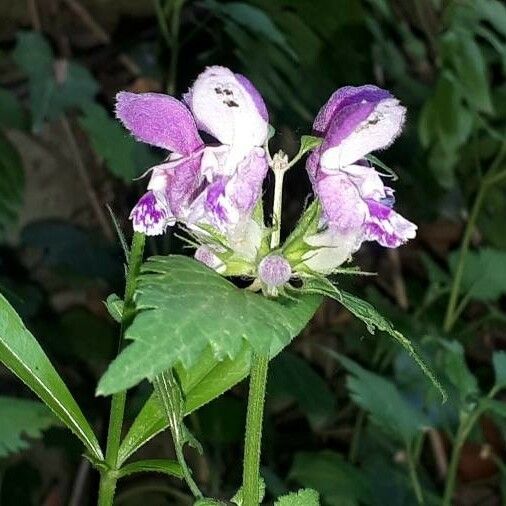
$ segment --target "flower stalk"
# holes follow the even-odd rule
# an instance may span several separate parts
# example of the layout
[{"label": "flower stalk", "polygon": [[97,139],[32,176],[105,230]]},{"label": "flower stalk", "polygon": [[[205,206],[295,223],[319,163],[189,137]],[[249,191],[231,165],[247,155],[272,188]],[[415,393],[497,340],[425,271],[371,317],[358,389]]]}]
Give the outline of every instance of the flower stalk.
[{"label": "flower stalk", "polygon": [[[98,503],[99,506],[112,506],[118,477],[118,453],[120,445],[126,399],[126,390],[113,395],[111,404],[105,461],[107,468],[101,474]],[[143,257],[145,238],[144,234],[136,232],[133,237],[128,262],[122,319],[118,348],[118,352],[122,350],[125,331],[135,314],[134,295],[136,283]]]}]

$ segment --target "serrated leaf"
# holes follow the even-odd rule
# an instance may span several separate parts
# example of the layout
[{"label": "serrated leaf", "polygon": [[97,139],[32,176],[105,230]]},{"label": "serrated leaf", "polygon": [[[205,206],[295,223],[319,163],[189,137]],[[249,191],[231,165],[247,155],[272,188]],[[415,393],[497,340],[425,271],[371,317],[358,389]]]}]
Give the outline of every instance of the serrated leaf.
[{"label": "serrated leaf", "polygon": [[119,477],[122,478],[134,474],[146,472],[150,472],[159,473],[179,478],[183,478],[183,472],[181,467],[177,461],[166,459],[152,459],[148,460],[140,460],[123,466],[118,472]]},{"label": "serrated leaf", "polygon": [[502,387],[506,386],[506,352],[502,351],[497,351],[493,353],[492,360],[494,369],[495,377],[495,386]]},{"label": "serrated leaf", "polygon": [[330,451],[324,451],[317,453],[297,453],[289,475],[290,479],[294,480],[309,488],[316,490],[321,494],[325,503],[334,506],[357,506],[363,502],[367,503],[371,493],[367,479],[359,469],[345,461],[340,454]]},{"label": "serrated leaf", "polygon": [[118,121],[114,120],[101,105],[90,103],[83,106],[83,115],[79,120],[80,125],[87,132],[94,150],[103,158],[108,169],[116,176],[128,183],[141,174],[148,168],[160,162],[160,158],[154,155],[145,144],[138,143],[133,137],[127,134]]},{"label": "serrated leaf", "polygon": [[28,448],[29,444],[25,438],[28,437],[33,439],[40,438],[44,430],[52,426],[60,424],[59,422],[47,407],[41,402],[2,396],[0,396],[0,457],[4,457],[12,453]]},{"label": "serrated leaf", "polygon": [[34,337],[26,328],[19,317],[4,297],[0,293],[0,361],[8,368],[34,392],[82,442],[90,453],[99,461],[103,458],[99,443],[91,427],[63,381]]},{"label": "serrated leaf", "polygon": [[121,323],[122,319],[123,307],[123,300],[117,295],[113,293],[108,296],[105,302],[106,307],[110,315],[116,322]]},{"label": "serrated leaf", "polygon": [[143,265],[137,285],[135,300],[138,313],[126,333],[127,338],[134,341],[113,361],[100,381],[97,392],[106,395],[129,388],[145,378],[151,379],[179,362],[185,370],[195,366],[205,350],[209,345],[216,360],[233,359],[241,352],[245,340],[257,353],[268,353],[272,350],[286,345],[300,328],[301,319],[297,312],[297,306],[303,303],[292,300],[270,300],[252,292],[240,289],[211,269],[192,259],[180,256],[152,257]]},{"label": "serrated leaf", "polygon": [[389,335],[406,350],[409,355],[413,358],[427,377],[438,390],[441,394],[444,403],[447,399],[447,395],[432,369],[428,366],[409,340],[405,336],[395,329],[392,323],[377,312],[375,308],[367,302],[338,288],[325,278],[312,277],[304,280],[303,291],[317,293],[326,295],[341,303],[345,307],[354,315],[365,323],[369,332],[373,334],[376,329],[385,332]]},{"label": "serrated leaf", "polygon": [[[184,414],[187,415],[225,392],[242,380],[249,374],[251,359],[251,348],[245,341],[240,352],[234,359],[217,360],[212,350],[208,347],[201,356],[197,364],[187,371],[180,365],[177,370],[185,401]],[[138,449],[157,434],[164,430],[168,425],[166,421],[162,407],[154,393],[142,408],[120,446],[118,461],[122,463]],[[293,319],[297,318],[297,326],[293,327],[294,336],[298,334],[307,323],[321,303],[321,297],[308,295],[301,298],[299,304],[289,304],[285,310],[293,312]],[[281,342],[276,342],[271,351],[272,358],[285,347]]]},{"label": "serrated leaf", "polygon": [[297,492],[291,493],[287,495],[281,497],[275,502],[275,506],[319,506],[319,494],[315,490],[309,489],[302,489]]},{"label": "serrated leaf", "polygon": [[394,383],[381,376],[366,370],[348,358],[327,349],[327,353],[338,361],[350,374],[347,379],[347,386],[353,400],[361,407],[370,414],[371,420],[382,430],[405,445],[410,445],[423,429],[431,425],[423,413],[412,407],[403,397]]}]

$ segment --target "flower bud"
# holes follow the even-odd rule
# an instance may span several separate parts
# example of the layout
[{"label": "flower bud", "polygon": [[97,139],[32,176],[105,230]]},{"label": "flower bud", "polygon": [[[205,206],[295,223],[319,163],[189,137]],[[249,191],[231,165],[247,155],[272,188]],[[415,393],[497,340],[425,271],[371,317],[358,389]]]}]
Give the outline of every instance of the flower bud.
[{"label": "flower bud", "polygon": [[269,287],[275,288],[285,284],[291,279],[292,271],[290,264],[283,256],[276,254],[266,256],[262,259],[258,267],[258,273],[259,279]]}]

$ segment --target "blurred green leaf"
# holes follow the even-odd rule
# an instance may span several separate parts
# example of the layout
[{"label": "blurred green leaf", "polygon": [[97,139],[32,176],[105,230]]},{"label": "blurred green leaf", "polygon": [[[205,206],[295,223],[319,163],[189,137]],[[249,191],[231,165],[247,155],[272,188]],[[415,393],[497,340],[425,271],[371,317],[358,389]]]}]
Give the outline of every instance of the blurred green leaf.
[{"label": "blurred green leaf", "polygon": [[302,290],[307,293],[318,293],[332,298],[340,303],[366,325],[368,331],[372,334],[377,330],[384,331],[390,336],[408,352],[412,359],[416,362],[427,377],[439,391],[442,397],[443,402],[446,402],[447,395],[432,369],[425,362],[421,356],[415,349],[413,345],[405,336],[395,329],[392,323],[380,314],[372,305],[365,301],[336,287],[332,282],[325,278],[321,277],[312,277],[304,280]]},{"label": "blurred green leaf", "polygon": [[41,399],[82,442],[91,454],[98,460],[102,460],[102,453],[97,439],[91,427],[63,381],[36,340],[26,328],[19,317],[1,294],[0,296],[0,360],[7,367],[33,391],[38,395]]},{"label": "blurred green leaf", "polygon": [[463,346],[458,341],[438,340],[440,346],[444,348],[446,352],[443,356],[443,365],[445,373],[461,395],[464,402],[467,396],[478,395],[479,389],[476,379],[469,369],[466,363]]},{"label": "blurred green leaf", "polygon": [[65,110],[76,107],[83,107],[93,100],[99,88],[98,84],[86,68],[72,61],[54,59],[54,55],[52,49],[46,40],[40,33],[23,31],[18,34],[16,47],[13,52],[14,60],[29,78],[31,113],[32,111],[32,129],[36,132],[41,130],[44,120],[58,118]]},{"label": "blurred green leaf", "polygon": [[16,149],[4,135],[0,133],[0,236],[4,233],[7,226],[11,225],[16,221],[19,210],[23,202],[23,196],[25,185],[25,179],[21,157]]},{"label": "blurred green leaf", "polygon": [[317,453],[297,453],[289,473],[289,478],[308,488],[317,490],[323,497],[325,503],[334,506],[357,506],[363,502],[367,503],[371,493],[367,479],[359,469],[346,462],[340,454],[330,451],[324,451]]},{"label": "blurred green leaf", "polygon": [[497,351],[493,353],[492,361],[494,369],[495,377],[495,385],[499,387],[506,387],[506,352],[502,351]]},{"label": "blurred green leaf", "polygon": [[319,497],[318,493],[314,490],[310,489],[302,489],[297,492],[291,493],[287,495],[281,497],[276,501],[274,506],[320,506]]},{"label": "blurred green leaf", "polygon": [[134,341],[113,361],[100,381],[97,392],[106,395],[129,388],[145,378],[151,378],[179,362],[186,370],[196,365],[207,345],[211,347],[217,360],[232,359],[241,351],[245,339],[257,352],[267,353],[272,349],[288,343],[307,320],[307,315],[303,308],[307,301],[284,300],[274,301],[246,290],[241,290],[214,271],[195,260],[181,256],[152,257],[143,265],[137,288],[136,299],[137,315],[127,331],[126,337]]},{"label": "blurred green leaf", "polygon": [[414,440],[422,430],[430,425],[425,415],[411,406],[401,394],[394,383],[381,376],[366,370],[351,360],[328,349],[329,354],[337,359],[350,374],[347,379],[347,386],[353,400],[362,408],[370,414],[371,419],[381,430],[408,446],[412,444]]},{"label": "blurred green leaf", "polygon": [[88,103],[83,108],[83,115],[79,121],[82,128],[86,131],[97,154],[103,158],[109,170],[116,176],[128,183],[141,174],[148,168],[160,162],[160,158],[155,155],[146,145],[138,142],[126,132],[119,122],[112,118],[102,106],[94,103]]},{"label": "blurred green leaf", "polygon": [[0,458],[17,451],[27,448],[29,445],[23,436],[35,439],[41,437],[42,431],[52,426],[60,424],[58,421],[45,405],[40,402],[10,397],[0,396]]},{"label": "blurred green leaf", "polygon": [[474,6],[482,20],[486,21],[492,25],[499,33],[506,37],[506,5],[501,0],[474,0]]},{"label": "blurred green leaf", "polygon": [[113,293],[108,296],[105,302],[106,307],[110,315],[117,323],[121,323],[122,319],[123,307],[123,300],[117,295]]},{"label": "blurred green leaf", "polygon": [[[502,294],[506,294],[506,269],[503,268],[506,263],[506,251],[497,250],[485,247],[477,251],[469,251],[466,256],[465,261],[464,271],[461,284],[461,291],[465,294],[469,293],[472,298],[483,301],[493,301],[499,298]],[[449,256],[449,263],[452,274],[454,274],[456,270],[459,257],[459,252],[455,251]]]},{"label": "blurred green leaf", "polygon": [[492,114],[493,110],[489,85],[487,67],[480,47],[469,32],[462,30],[454,31],[448,31],[441,39],[442,45],[442,56],[454,69],[459,82],[462,87],[462,91],[470,106],[478,111]]},{"label": "blurred green leaf", "polygon": [[282,396],[294,399],[308,418],[313,428],[317,429],[325,425],[333,414],[335,407],[334,397],[326,383],[304,360],[293,354],[286,351],[272,361],[269,371],[268,391],[271,397]]}]

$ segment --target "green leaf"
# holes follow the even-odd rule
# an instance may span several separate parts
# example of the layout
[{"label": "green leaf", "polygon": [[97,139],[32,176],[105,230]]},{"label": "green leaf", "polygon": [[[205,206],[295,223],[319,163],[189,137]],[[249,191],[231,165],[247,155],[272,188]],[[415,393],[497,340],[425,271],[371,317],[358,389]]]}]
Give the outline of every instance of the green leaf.
[{"label": "green leaf", "polygon": [[465,401],[466,397],[477,395],[479,392],[478,384],[476,379],[467,366],[465,359],[464,350],[461,344],[457,341],[439,340],[439,343],[446,351],[442,358],[444,370],[445,374],[457,389],[462,397],[462,401]]},{"label": "green leaf", "polygon": [[506,37],[506,7],[502,1],[498,0],[474,0],[474,6],[482,20],[489,22],[500,34]]},{"label": "green leaf", "polygon": [[198,500],[194,503],[194,506],[226,506],[226,504],[220,501],[213,499],[207,498],[203,498]]},{"label": "green leaf", "polygon": [[338,506],[357,506],[363,502],[368,502],[371,493],[367,479],[359,469],[346,462],[341,455],[331,451],[324,451],[317,453],[298,453],[295,458],[289,474],[290,479],[294,480],[306,487],[317,490],[323,497],[326,504]]},{"label": "green leaf", "polygon": [[302,489],[297,492],[291,493],[287,495],[281,497],[276,501],[274,506],[319,506],[319,494],[315,490],[309,489]]},{"label": "green leaf", "polygon": [[116,322],[121,323],[122,319],[123,307],[123,300],[117,295],[113,293],[108,296],[105,302],[106,307],[110,315]]},{"label": "green leaf", "polygon": [[491,113],[493,110],[487,74],[487,67],[483,55],[479,46],[470,33],[464,30],[457,31],[449,31],[441,38],[442,44],[442,56],[454,69],[459,82],[462,87],[462,91],[469,104],[478,111],[487,113]]},{"label": "green leaf", "polygon": [[447,400],[447,395],[432,369],[428,366],[409,340],[402,334],[394,328],[392,323],[377,312],[377,310],[369,303],[334,286],[330,281],[325,278],[319,278],[314,277],[305,279],[302,290],[306,292],[326,295],[341,303],[345,307],[354,315],[365,323],[368,330],[373,335],[376,329],[383,331],[390,335],[396,342],[400,344],[415,361],[428,378],[441,394],[443,402]]},{"label": "green leaf", "polygon": [[12,224],[16,221],[19,210],[23,202],[23,196],[25,185],[25,181],[23,167],[21,157],[16,149],[4,135],[0,133],[0,235],[5,231],[6,227]]},{"label": "green leaf", "polygon": [[112,118],[103,107],[94,103],[88,103],[83,109],[84,115],[80,118],[79,122],[83,129],[87,132],[94,150],[103,158],[108,169],[116,176],[128,183],[138,176],[147,168],[159,163],[160,159],[145,145],[137,142],[132,136],[128,135],[118,121]]},{"label": "green leaf", "polygon": [[57,118],[67,109],[75,107],[82,107],[92,101],[100,87],[86,68],[74,62],[65,60],[55,60],[51,47],[40,33],[23,31],[18,34],[16,47],[13,52],[13,57],[16,62],[29,78],[30,100],[32,115],[32,128],[35,132],[40,130],[45,120]]},{"label": "green leaf", "polygon": [[302,135],[300,142],[300,148],[297,156],[301,156],[310,151],[315,149],[321,145],[323,141],[323,138],[310,135]]},{"label": "green leaf", "polygon": [[[100,382],[97,390],[98,394],[106,395],[132,387],[144,378],[152,379],[158,374],[178,363],[185,369],[189,369],[197,364],[205,349],[210,346],[216,360],[233,359],[241,352],[245,340],[257,353],[267,353],[286,345],[300,329],[301,323],[307,322],[303,301],[289,300],[270,300],[258,294],[240,289],[214,271],[192,259],[180,256],[154,257],[144,264],[137,285],[135,300],[138,312],[125,337],[134,341],[111,364]],[[302,319],[297,309],[300,305]]]},{"label": "green leaf", "polygon": [[495,386],[500,387],[506,387],[506,352],[502,351],[497,351],[493,353],[492,361],[494,369],[495,377]]},{"label": "green leaf", "polygon": [[[469,251],[465,257],[464,270],[461,283],[461,290],[464,295],[468,293],[474,299],[484,301],[492,301],[498,299],[501,295],[506,294],[506,269],[503,268],[506,263],[506,251],[497,250],[490,248],[482,248],[477,251]],[[449,259],[450,270],[454,276],[459,259],[459,252],[454,252]]]},{"label": "green leaf", "polygon": [[7,367],[33,391],[83,443],[96,460],[102,460],[103,456],[97,439],[85,417],[63,381],[56,371],[40,346],[4,297],[0,294],[0,361]]},{"label": "green leaf", "polygon": [[120,478],[123,478],[130,475],[145,472],[151,472],[165,474],[179,478],[183,478],[183,472],[181,467],[177,461],[165,459],[152,459],[150,460],[140,460],[126,465],[121,468],[118,473]]},{"label": "green leaf", "polygon": [[331,417],[335,408],[334,396],[323,379],[303,360],[294,354],[285,351],[272,361],[269,370],[268,392],[272,399],[278,396],[294,399],[308,418],[312,427],[316,429],[323,426]]},{"label": "green leaf", "polygon": [[43,403],[36,401],[0,396],[0,458],[6,456],[10,453],[19,451],[28,447],[28,442],[22,437],[25,436],[32,438],[40,438],[43,430],[47,429],[52,426],[58,425],[58,421]]},{"label": "green leaf", "polygon": [[379,428],[406,445],[410,445],[423,429],[429,426],[429,422],[423,413],[414,409],[403,397],[394,383],[381,376],[364,369],[353,361],[328,349],[327,352],[342,364],[342,365],[350,374],[347,379],[347,386],[353,400],[361,407],[370,414],[371,419]]},{"label": "green leaf", "polygon": [[317,232],[321,211],[321,203],[316,199],[307,208],[302,215],[293,231],[290,234],[286,240],[282,248],[283,254],[286,258],[295,261],[299,260],[302,254],[308,250],[308,245],[303,239],[314,234]]},{"label": "green leaf", "polygon": [[[191,369],[187,370],[179,366],[177,370],[185,401],[184,414],[187,415],[225,392],[241,381],[249,374],[251,359],[251,348],[245,341],[240,352],[234,359],[217,360],[211,348],[207,347],[197,363]],[[154,393],[144,405],[121,444],[118,459],[121,464],[138,449],[168,426],[162,407]],[[321,303],[321,297],[307,295],[301,298],[298,304],[291,304],[287,306],[287,311],[293,312],[293,320],[297,319],[297,324],[292,330],[295,337],[307,323]],[[276,342],[271,351],[272,358],[285,347],[281,342]]]}]

